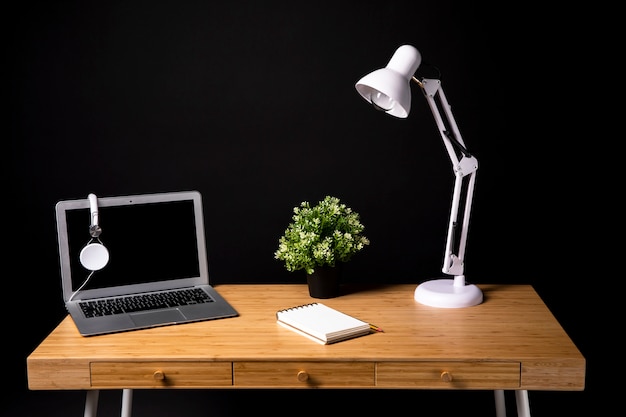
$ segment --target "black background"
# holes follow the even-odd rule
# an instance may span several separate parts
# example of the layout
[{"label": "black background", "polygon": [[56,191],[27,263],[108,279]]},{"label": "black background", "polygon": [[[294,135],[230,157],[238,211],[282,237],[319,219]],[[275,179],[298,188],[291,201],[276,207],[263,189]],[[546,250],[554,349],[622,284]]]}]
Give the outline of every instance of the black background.
[{"label": "black background", "polygon": [[[288,273],[272,255],[296,205],[334,194],[360,214],[372,244],[344,268],[345,281],[415,283],[440,275],[453,179],[450,163],[425,100],[414,87],[411,116],[402,120],[374,111],[357,93],[353,86],[361,76],[385,65],[397,47],[408,42],[420,50],[425,64],[436,65],[466,145],[479,162],[466,258],[466,276],[473,282],[532,284],[587,359],[587,386],[583,392],[530,392],[532,415],[590,415],[591,396],[601,392],[596,346],[614,345],[601,337],[598,318],[612,291],[602,268],[617,261],[618,253],[603,261],[595,254],[605,250],[596,210],[605,194],[589,170],[601,143],[593,117],[593,88],[585,85],[589,59],[601,64],[604,57],[585,48],[591,15],[550,13],[539,4],[490,5],[474,2],[395,0],[375,2],[342,1],[328,2],[106,1],[25,1],[6,16],[8,32],[9,147],[5,144],[5,220],[6,298],[27,296],[33,301],[27,314],[4,323],[11,394],[1,407],[11,415],[82,415],[82,393],[27,391],[26,357],[65,315],[61,294],[53,205],[60,199],[84,198],[91,192],[104,196],[195,189],[203,193],[211,283],[305,283],[303,273]],[[137,392],[134,415],[177,415],[166,407],[185,403],[185,415],[236,415],[247,404],[257,404],[277,415],[295,412],[284,398],[296,399],[301,414],[318,409],[337,393],[333,391]],[[347,411],[431,410],[439,415],[494,406],[491,393],[390,391],[363,392],[347,390],[337,400]],[[111,412],[101,399],[101,416],[118,413],[116,398]],[[605,400],[593,401],[597,411],[606,405]],[[217,410],[203,410],[208,402],[217,403]]]}]

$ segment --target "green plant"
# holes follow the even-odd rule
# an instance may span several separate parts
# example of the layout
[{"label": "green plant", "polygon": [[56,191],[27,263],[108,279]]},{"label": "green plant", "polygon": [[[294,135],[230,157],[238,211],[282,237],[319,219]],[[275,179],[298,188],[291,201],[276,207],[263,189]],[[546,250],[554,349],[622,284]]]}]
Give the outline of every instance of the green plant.
[{"label": "green plant", "polygon": [[292,221],[280,238],[278,248],[274,254],[275,259],[284,261],[287,271],[305,270],[307,274],[312,274],[316,266],[336,266],[337,262],[345,262],[350,260],[352,256],[366,247],[370,242],[362,233],[364,226],[360,221],[360,216],[335,197],[327,196],[313,207],[306,200],[293,209]]}]

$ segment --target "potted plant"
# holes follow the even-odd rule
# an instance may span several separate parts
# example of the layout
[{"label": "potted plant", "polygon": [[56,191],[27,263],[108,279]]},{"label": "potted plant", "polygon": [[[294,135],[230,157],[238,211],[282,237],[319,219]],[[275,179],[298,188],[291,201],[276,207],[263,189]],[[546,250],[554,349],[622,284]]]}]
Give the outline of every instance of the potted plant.
[{"label": "potted plant", "polygon": [[[292,221],[280,238],[278,248],[274,254],[275,259],[283,261],[287,270],[291,272],[301,270],[306,272],[310,295],[316,298],[329,298],[338,295],[338,267],[343,263],[348,261],[357,253],[361,251],[370,243],[367,237],[362,234],[364,227],[360,220],[359,214],[343,203],[337,197],[327,196],[312,207],[309,202],[304,201],[293,209]],[[326,285],[323,281],[325,275],[332,281]]]}]

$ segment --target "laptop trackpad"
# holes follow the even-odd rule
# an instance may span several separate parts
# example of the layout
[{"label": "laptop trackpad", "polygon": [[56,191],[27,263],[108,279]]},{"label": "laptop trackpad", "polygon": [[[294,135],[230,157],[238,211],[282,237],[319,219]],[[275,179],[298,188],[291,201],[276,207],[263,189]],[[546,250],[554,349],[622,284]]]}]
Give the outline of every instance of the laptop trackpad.
[{"label": "laptop trackpad", "polygon": [[160,324],[167,324],[180,322],[186,319],[185,317],[179,310],[175,310],[159,311],[154,311],[135,313],[130,315],[131,318],[136,325],[141,326],[148,326]]}]

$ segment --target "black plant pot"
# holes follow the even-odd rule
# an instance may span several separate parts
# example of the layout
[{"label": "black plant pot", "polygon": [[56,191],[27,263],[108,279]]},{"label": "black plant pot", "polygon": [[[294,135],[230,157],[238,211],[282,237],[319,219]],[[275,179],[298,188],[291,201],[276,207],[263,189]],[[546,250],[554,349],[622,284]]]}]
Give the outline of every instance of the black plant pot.
[{"label": "black plant pot", "polygon": [[324,299],[336,297],[340,295],[340,290],[341,266],[339,265],[334,267],[326,266],[318,266],[314,268],[313,274],[307,274],[307,282],[310,296],[314,298]]}]

